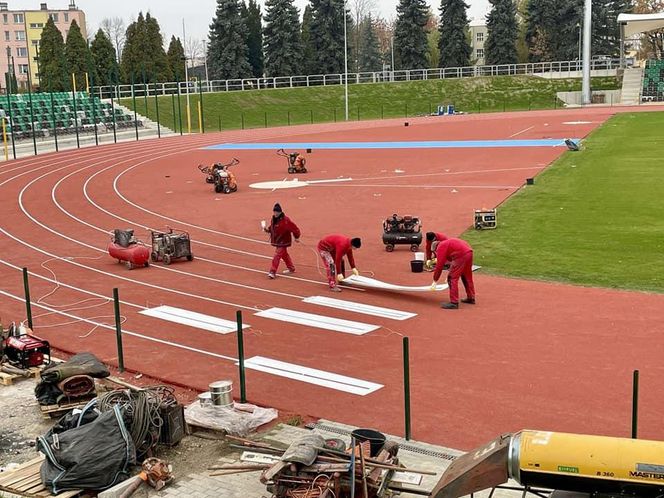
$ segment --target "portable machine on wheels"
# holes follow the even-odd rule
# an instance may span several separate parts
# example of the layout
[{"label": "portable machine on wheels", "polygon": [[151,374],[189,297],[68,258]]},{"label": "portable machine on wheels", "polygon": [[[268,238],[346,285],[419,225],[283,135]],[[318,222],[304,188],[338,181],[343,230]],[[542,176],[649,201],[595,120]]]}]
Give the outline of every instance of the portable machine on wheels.
[{"label": "portable machine on wheels", "polygon": [[237,158],[233,158],[229,164],[215,163],[212,167],[203,165],[198,166],[199,170],[206,175],[206,183],[214,184],[214,189],[216,193],[220,193],[229,194],[237,191],[238,187],[235,174],[230,169],[231,167],[236,165],[240,162]]},{"label": "portable machine on wheels", "polygon": [[4,355],[10,364],[22,369],[26,369],[39,366],[50,363],[50,346],[49,342],[33,335],[30,329],[22,326],[18,326],[11,324],[7,330],[0,330],[0,361]]},{"label": "portable machine on wheels", "polygon": [[191,250],[191,242],[189,233],[184,231],[178,232],[174,232],[172,228],[168,227],[168,232],[151,231],[151,238],[152,246],[151,259],[153,262],[162,261],[165,265],[169,265],[174,259],[185,258],[189,261],[193,261],[193,254]]},{"label": "portable machine on wheels", "polygon": [[484,210],[475,210],[474,215],[474,226],[476,230],[496,229],[497,225],[497,213],[496,209]]},{"label": "portable machine on wheels", "polygon": [[419,218],[407,215],[402,217],[396,214],[394,214],[383,222],[383,232],[382,239],[387,252],[392,252],[396,245],[409,245],[412,252],[417,252],[422,241],[422,226]]},{"label": "portable machine on wheels", "polygon": [[277,151],[278,155],[286,158],[288,163],[288,174],[303,173],[307,173],[306,163],[306,159],[303,155],[298,152],[294,152],[288,153],[283,148]]},{"label": "portable machine on wheels", "polygon": [[108,251],[110,256],[116,259],[121,263],[125,263],[129,270],[141,266],[148,267],[149,263],[150,251],[143,243],[139,243],[134,236],[134,231],[130,229],[125,230],[115,229],[113,233],[113,237],[108,246]]}]

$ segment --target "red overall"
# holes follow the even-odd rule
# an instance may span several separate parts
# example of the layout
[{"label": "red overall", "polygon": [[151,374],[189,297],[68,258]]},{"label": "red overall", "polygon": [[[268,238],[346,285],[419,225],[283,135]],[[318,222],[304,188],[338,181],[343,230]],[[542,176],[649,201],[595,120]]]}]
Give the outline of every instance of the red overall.
[{"label": "red overall", "polygon": [[442,273],[445,262],[448,261],[451,263],[447,279],[449,287],[450,303],[459,304],[459,295],[458,282],[460,277],[462,281],[469,299],[475,299],[475,293],[472,267],[473,265],[473,253],[472,248],[466,241],[454,238],[450,238],[438,244],[436,251],[437,262],[433,277],[433,281],[438,281]]},{"label": "red overall", "polygon": [[431,247],[434,241],[438,241],[441,242],[447,240],[448,238],[445,234],[441,233],[434,233],[435,237],[433,241],[426,240],[425,249],[425,260],[428,260],[427,261],[432,259],[432,251]]},{"label": "red overall", "polygon": [[292,237],[298,240],[301,234],[299,229],[296,224],[291,221],[286,215],[282,214],[277,217],[273,217],[270,226],[266,229],[270,235],[270,239],[271,245],[275,247],[275,252],[270,269],[270,273],[276,274],[281,260],[283,260],[287,267],[292,272],[295,268],[287,249],[292,245]]},{"label": "red overall", "polygon": [[[330,235],[320,240],[317,246],[318,251],[326,269],[328,281],[331,288],[336,286],[336,274],[343,274],[343,257],[346,256],[351,267],[355,269],[355,263],[352,250],[351,239],[342,235]],[[332,265],[334,265],[334,271],[332,271]]]}]

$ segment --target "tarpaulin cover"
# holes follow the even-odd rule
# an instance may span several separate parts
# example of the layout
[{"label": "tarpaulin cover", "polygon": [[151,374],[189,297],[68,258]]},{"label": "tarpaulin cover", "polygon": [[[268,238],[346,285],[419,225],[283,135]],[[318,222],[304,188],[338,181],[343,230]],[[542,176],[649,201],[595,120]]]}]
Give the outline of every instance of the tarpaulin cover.
[{"label": "tarpaulin cover", "polygon": [[40,473],[43,485],[55,494],[72,489],[103,490],[129,478],[128,469],[136,463],[135,447],[125,425],[120,408],[116,406],[113,410],[101,414],[94,421],[59,434],[51,434],[37,438],[37,449],[47,457],[42,464]]},{"label": "tarpaulin cover", "polygon": [[41,373],[41,380],[35,388],[35,395],[40,405],[50,405],[57,404],[66,396],[57,384],[68,378],[80,375],[84,375],[95,378],[104,378],[109,376],[110,372],[104,364],[91,353],[80,353],[70,358],[67,362],[47,366]]}]

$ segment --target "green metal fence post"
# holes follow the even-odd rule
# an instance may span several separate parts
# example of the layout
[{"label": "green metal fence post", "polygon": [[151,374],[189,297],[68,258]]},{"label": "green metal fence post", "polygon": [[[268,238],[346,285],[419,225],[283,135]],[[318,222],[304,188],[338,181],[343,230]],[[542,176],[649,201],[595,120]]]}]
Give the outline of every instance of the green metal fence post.
[{"label": "green metal fence post", "polygon": [[203,95],[202,84],[198,83],[199,87],[200,102],[201,124],[201,133],[205,134],[205,121],[204,102]]},{"label": "green metal fence post", "polygon": [[237,328],[238,356],[240,387],[240,403],[246,403],[246,381],[245,377],[244,354],[243,332],[242,319],[242,311],[236,311]]},{"label": "green metal fence post", "polygon": [[132,73],[131,79],[132,91],[132,97],[134,117],[134,123],[136,140],[138,141],[139,139],[138,125],[137,114],[137,110],[135,90],[134,77],[133,71]]},{"label": "green metal fence post", "polygon": [[58,140],[57,127],[57,121],[55,115],[55,106],[53,93],[52,91],[50,92],[51,110],[52,122],[54,138],[56,152],[60,151],[59,150]]},{"label": "green metal fence post", "polygon": [[639,370],[634,370],[633,373],[632,406],[632,425],[631,436],[634,440],[637,438],[638,420],[638,405],[639,383]]},{"label": "green metal fence post", "polygon": [[[80,148],[80,139],[78,123],[78,117],[76,93],[76,89],[72,86],[72,91],[74,110],[74,119],[76,139],[77,144],[77,148]],[[73,79],[73,74],[72,77]]]},{"label": "green metal fence post", "polygon": [[155,99],[156,115],[158,138],[161,138],[160,119],[159,106],[159,102],[157,88],[157,84],[158,83],[154,82],[154,95]]},{"label": "green metal fence post", "polygon": [[31,72],[32,71],[28,70],[27,79],[28,77],[28,90],[30,110],[31,122],[31,126],[30,126],[32,138],[33,139],[34,155],[38,155],[36,140],[36,136],[35,123],[33,102],[32,95],[32,87]]},{"label": "green metal fence post", "polygon": [[115,319],[116,337],[117,349],[118,357],[118,366],[120,373],[125,371],[124,364],[123,349],[122,336],[121,323],[120,308],[118,288],[113,288],[114,312]]},{"label": "green metal fence post", "polygon": [[411,435],[411,417],[410,394],[410,383],[409,360],[409,337],[403,337],[403,364],[404,386],[404,410],[405,432],[405,439],[410,441]]},{"label": "green metal fence post", "polygon": [[178,113],[178,119],[179,123],[180,133],[181,137],[183,135],[182,114],[181,98],[180,87],[179,76],[176,81],[177,85],[177,91]]},{"label": "green metal fence post", "polygon": [[28,273],[28,269],[24,266],[22,270],[23,274],[24,292],[25,296],[26,312],[29,329],[33,329],[33,323],[31,307],[31,302],[29,284]]}]

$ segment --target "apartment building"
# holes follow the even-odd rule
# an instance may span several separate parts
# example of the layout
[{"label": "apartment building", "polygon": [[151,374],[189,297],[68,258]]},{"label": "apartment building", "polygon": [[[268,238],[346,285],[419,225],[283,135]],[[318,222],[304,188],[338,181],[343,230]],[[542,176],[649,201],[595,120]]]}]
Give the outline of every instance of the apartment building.
[{"label": "apartment building", "polygon": [[471,61],[477,65],[485,65],[485,60],[484,45],[488,36],[488,30],[485,20],[475,20],[470,23],[469,28],[470,32],[472,52],[471,57]]},{"label": "apartment building", "polygon": [[48,19],[52,18],[65,40],[71,23],[75,19],[81,29],[83,37],[87,38],[85,13],[77,7],[74,0],[70,0],[69,6],[65,9],[49,9],[48,3],[40,3],[40,10],[10,10],[8,2],[0,2],[0,76],[0,82],[3,92],[6,92],[6,73],[15,74],[19,88],[27,88],[29,73],[35,88],[39,83],[39,64],[38,57],[41,34]]}]

